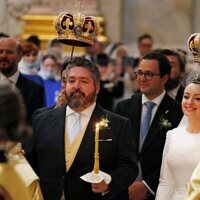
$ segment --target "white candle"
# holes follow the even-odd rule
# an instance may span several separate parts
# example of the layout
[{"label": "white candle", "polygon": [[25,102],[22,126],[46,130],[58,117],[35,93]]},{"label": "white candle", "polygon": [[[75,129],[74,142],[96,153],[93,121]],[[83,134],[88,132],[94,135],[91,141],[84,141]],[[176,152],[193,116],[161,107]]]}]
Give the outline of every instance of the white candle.
[{"label": "white candle", "polygon": [[97,175],[99,171],[99,123],[96,124],[95,135],[95,145],[94,160],[94,171]]}]

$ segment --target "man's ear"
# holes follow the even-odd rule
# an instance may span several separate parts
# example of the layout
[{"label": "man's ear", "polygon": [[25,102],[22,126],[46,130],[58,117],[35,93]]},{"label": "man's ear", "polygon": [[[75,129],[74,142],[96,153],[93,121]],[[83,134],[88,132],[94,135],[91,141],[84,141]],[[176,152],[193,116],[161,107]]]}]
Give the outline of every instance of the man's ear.
[{"label": "man's ear", "polygon": [[170,77],[167,73],[166,75],[163,76],[162,79],[164,85],[167,83]]}]

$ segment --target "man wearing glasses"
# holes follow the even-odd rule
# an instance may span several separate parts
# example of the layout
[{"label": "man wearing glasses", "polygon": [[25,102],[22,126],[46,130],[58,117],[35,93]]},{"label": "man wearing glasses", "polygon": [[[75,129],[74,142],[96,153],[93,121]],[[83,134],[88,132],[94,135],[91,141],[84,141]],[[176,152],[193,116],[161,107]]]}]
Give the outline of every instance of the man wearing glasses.
[{"label": "man wearing glasses", "polygon": [[116,113],[125,116],[131,120],[135,142],[137,146],[137,159],[140,172],[136,180],[129,188],[129,200],[142,200],[146,199],[150,200],[155,199],[155,195],[158,184],[163,150],[167,131],[176,127],[179,123],[182,117],[182,113],[180,104],[167,95],[164,88],[170,76],[171,66],[167,58],[163,55],[157,52],[153,52],[145,55],[141,60],[139,64],[138,70],[136,73],[139,86],[141,93],[133,95],[130,99],[124,100],[117,105],[116,109]]}]

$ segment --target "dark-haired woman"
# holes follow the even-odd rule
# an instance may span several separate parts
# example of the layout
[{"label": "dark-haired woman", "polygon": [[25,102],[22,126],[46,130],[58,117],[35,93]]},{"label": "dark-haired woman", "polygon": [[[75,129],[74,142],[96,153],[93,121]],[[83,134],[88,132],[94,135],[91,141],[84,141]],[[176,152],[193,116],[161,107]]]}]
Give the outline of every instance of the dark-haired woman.
[{"label": "dark-haired woman", "polygon": [[160,177],[160,181],[156,196],[156,200],[173,200],[184,199],[186,192],[186,187],[195,168],[200,160],[200,75],[198,75],[186,86],[182,102],[182,107],[184,114],[188,119],[188,123],[187,126],[179,127],[168,132],[165,146],[163,154],[163,158]]}]

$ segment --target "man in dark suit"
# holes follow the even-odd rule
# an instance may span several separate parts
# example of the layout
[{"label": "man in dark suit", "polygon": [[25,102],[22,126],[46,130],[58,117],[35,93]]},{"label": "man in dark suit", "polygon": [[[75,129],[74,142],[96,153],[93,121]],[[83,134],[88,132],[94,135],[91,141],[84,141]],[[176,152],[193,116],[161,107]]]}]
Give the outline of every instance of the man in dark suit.
[{"label": "man in dark suit", "polygon": [[21,46],[17,41],[11,38],[4,38],[0,39],[0,81],[2,82],[6,82],[14,87],[17,86],[17,87],[20,91],[24,99],[25,105],[26,105],[27,115],[27,121],[31,124],[32,119],[32,115],[35,109],[39,108],[44,106],[44,91],[42,87],[31,81],[25,78],[18,70],[18,64],[22,57]]},{"label": "man in dark suit", "polygon": [[[59,200],[64,189],[66,199],[74,200],[85,199],[90,200],[119,199],[119,195],[124,200],[128,199],[128,194],[126,199],[121,193],[134,181],[138,173],[137,165],[135,161],[135,149],[134,140],[132,136],[130,123],[128,119],[115,114],[108,111],[96,104],[96,97],[98,93],[100,85],[100,74],[95,64],[87,59],[81,58],[73,58],[72,62],[68,64],[66,78],[66,95],[67,105],[62,105],[61,107],[44,112],[35,116],[34,123],[34,131],[32,139],[26,150],[26,157],[40,178],[41,187],[45,199],[50,200]],[[108,118],[108,129],[104,130],[100,130],[99,137],[99,150],[100,170],[106,173],[111,178],[111,182],[105,182],[104,180],[99,183],[93,184],[83,181],[80,177],[89,172],[93,171],[94,161],[95,141],[95,135],[94,131],[96,123],[100,122],[102,118]],[[73,124],[71,116],[79,114],[78,124],[79,123],[80,128],[77,132],[76,136],[72,137],[71,125]]]},{"label": "man in dark suit", "polygon": [[161,53],[167,57],[172,67],[170,75],[170,79],[166,85],[165,90],[166,88],[167,93],[174,99],[180,102],[182,101],[183,94],[184,92],[184,88],[181,84],[181,80],[183,79],[185,71],[185,62],[182,56],[180,55],[182,52],[175,51],[170,49],[164,49],[159,52]]},{"label": "man in dark suit", "polygon": [[32,81],[31,81],[26,78],[20,73],[16,85],[19,89],[23,97],[25,104],[27,112],[27,122],[28,120],[29,124],[32,124],[32,116],[35,110],[44,106],[44,89],[40,86]]},{"label": "man in dark suit", "polygon": [[144,34],[138,37],[137,45],[139,53],[140,54],[139,57],[135,58],[134,60],[133,67],[136,68],[137,68],[140,61],[143,56],[148,53],[152,51],[154,40],[153,42],[153,37],[149,34]]},{"label": "man in dark suit", "polygon": [[96,62],[99,69],[101,78],[100,83],[100,90],[97,97],[97,102],[103,107],[111,111],[113,110],[113,108],[114,98],[118,98],[122,96],[124,92],[124,84],[120,77],[116,76],[112,78],[114,79],[110,79],[110,75],[109,66],[108,66],[110,61],[108,56],[104,53],[97,55],[97,60]]},{"label": "man in dark suit", "polygon": [[[165,85],[168,80],[170,74],[171,66],[169,62],[165,56],[159,53],[149,53],[144,56],[140,62],[137,73],[137,79],[141,93],[135,94],[131,98],[118,103],[115,112],[130,119],[133,130],[134,139],[137,145],[137,158],[140,171],[136,181],[129,187],[129,199],[134,200],[154,199],[159,180],[159,176],[162,158],[162,154],[165,141],[166,133],[169,129],[176,127],[181,119],[182,115],[181,107],[178,102],[177,102],[167,95],[164,89]],[[154,103],[150,124],[145,138],[142,140],[142,130],[144,125],[143,123],[148,109],[145,104],[150,101]]]}]

